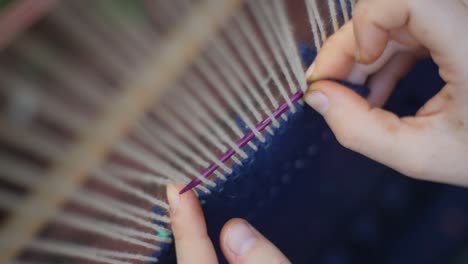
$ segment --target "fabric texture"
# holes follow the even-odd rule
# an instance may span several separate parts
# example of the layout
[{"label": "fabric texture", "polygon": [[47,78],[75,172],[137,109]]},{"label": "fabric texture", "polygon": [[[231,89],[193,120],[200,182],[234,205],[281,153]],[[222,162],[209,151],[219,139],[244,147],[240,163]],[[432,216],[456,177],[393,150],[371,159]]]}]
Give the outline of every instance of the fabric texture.
[{"label": "fabric texture", "polygon": [[[343,264],[358,263],[444,263],[453,258],[462,247],[467,233],[466,222],[468,215],[468,191],[459,188],[412,180],[384,166],[340,146],[321,116],[308,107],[300,106],[295,114],[288,114],[289,121],[281,123],[281,127],[274,136],[267,136],[267,144],[255,143],[260,149],[256,152],[249,152],[249,160],[242,166],[236,166],[225,184],[209,196],[202,197],[209,233],[217,249],[221,263],[225,263],[219,248],[219,233],[225,222],[234,217],[245,218],[284,252],[293,263]],[[443,81],[438,77],[437,68],[429,59],[419,63],[405,79],[401,80],[385,108],[402,115],[414,114],[420,106],[443,86]],[[316,55],[305,43],[299,47],[305,65],[309,65]],[[175,263],[174,247],[161,255],[161,263]],[[365,94],[361,87],[360,94]]]}]

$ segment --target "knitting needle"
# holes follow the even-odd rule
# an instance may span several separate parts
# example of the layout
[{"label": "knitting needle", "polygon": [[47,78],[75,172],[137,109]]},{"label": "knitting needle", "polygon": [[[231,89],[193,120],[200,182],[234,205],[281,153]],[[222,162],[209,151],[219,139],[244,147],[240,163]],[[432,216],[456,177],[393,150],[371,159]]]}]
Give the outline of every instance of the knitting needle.
[{"label": "knitting needle", "polygon": [[[236,144],[239,148],[243,148],[246,144],[253,140],[255,136],[253,131],[249,131],[246,135],[236,142]],[[289,110],[290,108],[287,102],[283,102],[273,113],[273,118],[277,119],[283,114]],[[201,183],[201,179],[195,178],[181,190],[178,194],[182,194],[192,189]],[[256,129],[261,132],[267,128],[273,121],[270,117],[268,117],[256,125]],[[235,150],[233,148],[229,148],[219,159],[219,161],[224,163],[235,154]],[[208,177],[219,167],[216,163],[212,163],[210,166],[205,169],[202,173],[202,177]],[[292,104],[297,103],[301,99],[303,95],[303,91],[298,91],[289,98]]]},{"label": "knitting needle", "polygon": [[[288,104],[289,103],[292,105],[298,102],[304,95],[303,91],[299,91],[290,96],[290,102],[286,102],[282,103],[273,113],[273,117],[277,119],[291,108]],[[368,93],[368,89],[363,86],[350,83],[348,81],[336,80],[329,80],[334,81],[348,87],[364,97],[367,97]],[[255,137],[253,131],[249,131],[246,135],[236,142],[236,145],[240,148],[244,147],[248,143]],[[182,194],[192,189],[201,183],[201,179],[195,178],[181,190],[178,194]],[[272,123],[272,119],[268,117],[256,125],[257,130],[261,132]],[[202,172],[202,177],[209,177],[219,166],[213,163]],[[219,158],[219,161],[223,162],[223,163],[233,156],[235,153],[234,149],[230,148]],[[309,82],[308,86],[312,84]]]}]

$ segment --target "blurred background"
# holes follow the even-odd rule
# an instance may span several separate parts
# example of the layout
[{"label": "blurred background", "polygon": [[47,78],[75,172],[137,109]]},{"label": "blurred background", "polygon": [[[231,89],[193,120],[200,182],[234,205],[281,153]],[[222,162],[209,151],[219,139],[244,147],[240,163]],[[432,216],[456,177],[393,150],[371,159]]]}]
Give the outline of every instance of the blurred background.
[{"label": "blurred background", "polygon": [[[306,106],[290,116],[289,122],[284,122],[276,135],[267,137],[267,142],[256,152],[249,152],[248,162],[243,166],[232,164],[234,171],[227,182],[218,186],[211,195],[201,195],[211,237],[218,244],[219,231],[227,220],[234,217],[246,218],[274,243],[295,263],[337,264],[396,263],[430,264],[445,263],[457,264],[468,263],[468,189],[414,180],[341,147],[321,117]],[[94,107],[89,98],[112,100],[126,77],[137,75],[151,49],[172,32],[180,20],[189,14],[192,6],[202,1],[138,0],[0,0],[0,110],[3,117],[11,117],[17,122],[36,122],[36,126],[25,126],[31,131],[39,133],[44,129],[52,133],[61,146],[76,140],[77,122],[90,127],[100,110]],[[401,80],[385,107],[401,115],[411,115],[444,85],[433,62],[426,59],[418,63],[407,77]],[[315,56],[313,37],[303,0],[285,1],[304,69],[311,64]],[[74,105],[75,110],[89,118],[68,123],[73,113],[60,115],[61,106],[45,108],[46,115],[57,119],[64,118],[64,125],[57,127],[36,113],[38,107],[37,98],[18,88],[30,85],[36,93],[47,90],[45,94],[58,97],[62,105]],[[13,154],[32,163],[43,172],[53,164],[50,160],[39,158],[32,152],[44,150],[41,146],[28,150],[18,150],[17,142],[8,137],[0,137],[1,153]],[[59,226],[51,225],[41,231],[43,237],[68,237],[71,241],[108,246],[125,251],[131,249],[73,231],[66,231]],[[19,257],[27,263],[70,263],[60,257],[49,257],[26,252]],[[160,263],[175,263],[174,248],[168,242],[157,243],[165,250],[157,255]],[[22,195],[28,193],[28,189],[11,183],[0,177],[0,187]],[[88,85],[90,74],[94,76],[93,83],[100,83],[104,88],[96,95]],[[90,181],[85,184],[100,192],[115,195],[99,184]],[[74,88],[64,93],[60,85],[63,80]],[[163,188],[147,189],[148,191],[163,197]],[[353,2],[340,1],[340,6],[345,3],[347,11],[351,12]],[[0,213],[2,224],[9,215],[6,210]],[[73,14],[77,21],[84,21],[81,27],[71,22]],[[28,85],[18,85],[17,79],[28,79]],[[1,123],[2,134],[11,127],[6,123]],[[345,21],[344,12],[337,11],[338,20]],[[13,164],[3,160],[3,167],[13,168]],[[62,153],[60,148],[48,150],[48,153]],[[324,1],[318,5],[323,14],[326,6]],[[247,127],[240,119],[236,118],[239,127]],[[327,27],[332,28],[331,19],[325,19]],[[140,253],[150,255],[153,251],[146,249]],[[47,95],[41,100],[54,103]],[[70,64],[74,71],[65,71]],[[66,204],[67,209],[74,209],[73,205]],[[123,55],[117,58],[111,53]],[[55,55],[61,54],[57,61]]]}]

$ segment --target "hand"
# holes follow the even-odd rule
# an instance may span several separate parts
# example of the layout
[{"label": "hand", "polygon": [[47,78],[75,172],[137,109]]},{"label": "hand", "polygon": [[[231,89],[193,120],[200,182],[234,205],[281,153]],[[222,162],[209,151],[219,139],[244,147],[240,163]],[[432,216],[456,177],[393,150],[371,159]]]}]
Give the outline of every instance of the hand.
[{"label": "hand", "polygon": [[[199,201],[192,191],[179,195],[181,187],[170,185],[167,189],[167,195],[171,211],[171,223],[176,246],[177,260],[178,264],[193,264],[197,263],[206,264],[211,264],[218,263],[213,245],[208,236],[205,221]],[[279,250],[248,223],[244,220],[240,219],[231,219],[223,227],[220,237],[222,251],[229,263],[256,264],[285,264],[290,263],[284,255]]]},{"label": "hand", "polygon": [[[356,6],[353,19],[327,40],[307,73],[309,81],[325,79],[347,79],[352,82],[366,82],[372,91],[367,101],[339,84],[327,81],[318,81],[312,84],[304,99],[316,110],[322,114],[341,144],[350,149],[356,151],[411,177],[441,182],[468,186],[468,35],[466,29],[468,22],[468,7],[466,2],[461,0],[360,0]],[[404,76],[418,58],[430,55],[438,66],[440,75],[446,81],[446,86],[420,109],[415,116],[400,118],[394,114],[379,108],[385,103],[398,79]]]}]

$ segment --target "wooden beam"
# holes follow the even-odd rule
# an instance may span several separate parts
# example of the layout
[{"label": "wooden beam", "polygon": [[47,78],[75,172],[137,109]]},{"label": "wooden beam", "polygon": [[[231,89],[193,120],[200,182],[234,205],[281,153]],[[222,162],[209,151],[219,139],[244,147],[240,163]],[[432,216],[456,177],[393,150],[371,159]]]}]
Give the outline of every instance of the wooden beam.
[{"label": "wooden beam", "polygon": [[68,153],[64,153],[64,158],[50,171],[45,180],[40,183],[22,203],[17,205],[15,209],[0,230],[0,263],[8,263],[14,259],[42,227],[46,225],[49,219],[55,215],[62,205],[69,197],[105,159],[115,144],[117,144],[151,107],[158,101],[166,88],[170,86],[190,63],[197,57],[204,45],[220,28],[223,24],[236,10],[241,4],[242,0],[207,0],[202,2],[192,10],[191,14],[181,18],[182,20],[175,29],[162,44],[145,68],[135,74],[135,78],[126,85],[122,93],[105,110],[90,129],[86,131]]}]

